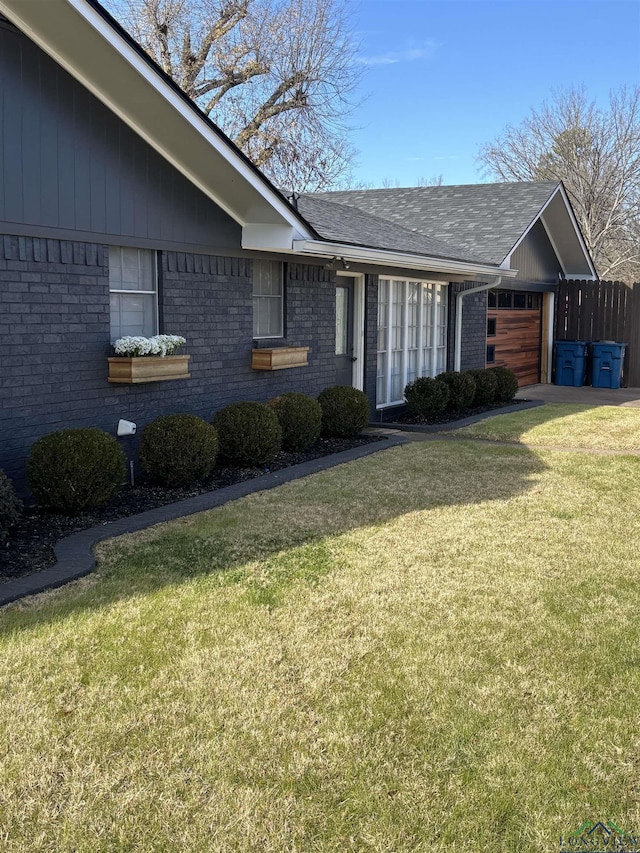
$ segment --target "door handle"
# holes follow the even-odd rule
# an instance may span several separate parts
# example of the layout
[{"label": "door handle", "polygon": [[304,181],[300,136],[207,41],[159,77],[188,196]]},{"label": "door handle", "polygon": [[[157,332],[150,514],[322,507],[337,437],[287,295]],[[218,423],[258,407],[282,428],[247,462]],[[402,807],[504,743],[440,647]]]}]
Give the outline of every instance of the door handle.
[{"label": "door handle", "polygon": [[357,361],[357,357],[353,356],[351,356],[350,359],[351,362],[355,362]]}]

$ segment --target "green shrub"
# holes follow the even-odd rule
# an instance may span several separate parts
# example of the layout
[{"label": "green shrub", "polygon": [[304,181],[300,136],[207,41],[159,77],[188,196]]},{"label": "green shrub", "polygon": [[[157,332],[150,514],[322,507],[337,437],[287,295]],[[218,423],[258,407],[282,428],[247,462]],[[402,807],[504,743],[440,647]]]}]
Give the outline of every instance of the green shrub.
[{"label": "green shrub", "polygon": [[282,447],[282,431],[276,414],[268,405],[256,402],[238,402],[225,407],[215,415],[213,422],[218,434],[220,455],[230,464],[240,467],[249,467],[263,465],[271,461]]},{"label": "green shrub", "polygon": [[348,437],[358,435],[367,425],[369,418],[369,401],[364,392],[350,386],[332,386],[322,391],[318,397],[318,401],[322,409],[322,431],[324,435],[334,437]]},{"label": "green shrub", "polygon": [[165,485],[172,487],[188,485],[209,475],[214,467],[218,449],[218,437],[215,429],[211,424],[192,414],[175,414],[158,417],[142,429],[139,454],[142,470],[155,480]]},{"label": "green shrub", "polygon": [[448,403],[450,394],[448,385],[440,380],[428,377],[420,377],[405,386],[404,394],[409,413],[424,420],[428,420],[444,411]]},{"label": "green shrub", "polygon": [[312,398],[304,394],[298,393],[286,393],[268,402],[270,406],[276,414],[282,430],[282,445],[284,449],[292,451],[301,451],[313,444],[320,437],[322,422],[322,410],[320,404]]},{"label": "green shrub", "polygon": [[481,406],[490,405],[495,401],[497,389],[497,378],[491,370],[482,369],[468,371],[475,381],[475,393],[472,404],[474,406]]},{"label": "green shrub", "polygon": [[6,537],[11,527],[17,523],[20,517],[22,509],[22,503],[17,496],[14,488],[11,482],[4,472],[0,469],[0,543]]},{"label": "green shrub", "polygon": [[472,405],[475,394],[475,381],[469,372],[462,372],[448,371],[440,374],[437,378],[440,381],[446,383],[449,389],[449,395],[448,410],[455,414],[459,414]]},{"label": "green shrub", "polygon": [[498,366],[489,369],[495,375],[497,380],[496,401],[498,402],[507,403],[513,400],[518,389],[518,379],[514,372],[507,368]]},{"label": "green shrub", "polygon": [[35,442],[31,449],[27,465],[27,473],[30,485],[37,502],[52,509],[71,514],[76,514],[87,508],[101,505],[115,495],[122,484],[126,473],[125,457],[115,438],[97,428],[62,429],[43,436]]}]

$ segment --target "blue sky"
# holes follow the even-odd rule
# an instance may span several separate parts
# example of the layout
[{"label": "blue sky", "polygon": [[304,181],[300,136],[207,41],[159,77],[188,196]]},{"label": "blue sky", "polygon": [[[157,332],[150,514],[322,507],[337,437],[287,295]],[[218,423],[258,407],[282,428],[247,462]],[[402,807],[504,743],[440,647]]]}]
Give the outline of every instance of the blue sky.
[{"label": "blue sky", "polygon": [[358,96],[364,99],[352,117],[352,140],[358,151],[354,180],[380,186],[384,178],[403,186],[413,185],[422,177],[427,179],[441,175],[445,184],[476,183],[484,179],[475,160],[480,144],[493,140],[508,123],[517,124],[555,88],[584,84],[589,95],[604,104],[612,87],[640,84],[640,0],[359,0],[351,8],[359,45],[358,56],[365,72]]}]

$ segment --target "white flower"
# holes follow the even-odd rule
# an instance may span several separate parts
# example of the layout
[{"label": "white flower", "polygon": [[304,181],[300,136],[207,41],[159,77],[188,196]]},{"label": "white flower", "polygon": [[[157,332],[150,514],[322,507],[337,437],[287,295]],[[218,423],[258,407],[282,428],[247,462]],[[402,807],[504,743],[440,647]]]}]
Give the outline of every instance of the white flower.
[{"label": "white flower", "polygon": [[186,343],[186,339],[178,335],[157,335],[149,338],[138,336],[126,336],[115,341],[114,348],[116,355],[129,357],[148,356],[159,356],[163,357],[174,354],[180,346]]}]

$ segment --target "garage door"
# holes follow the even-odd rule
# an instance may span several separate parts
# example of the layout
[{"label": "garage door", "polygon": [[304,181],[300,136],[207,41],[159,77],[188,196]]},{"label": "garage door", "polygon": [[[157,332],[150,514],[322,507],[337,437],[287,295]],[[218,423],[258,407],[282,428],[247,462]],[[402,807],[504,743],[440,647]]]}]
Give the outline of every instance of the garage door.
[{"label": "garage door", "polygon": [[541,356],[542,302],[542,294],[516,291],[499,290],[489,291],[488,298],[487,327],[487,367],[504,366],[514,371],[521,386],[533,384],[540,382]]}]

